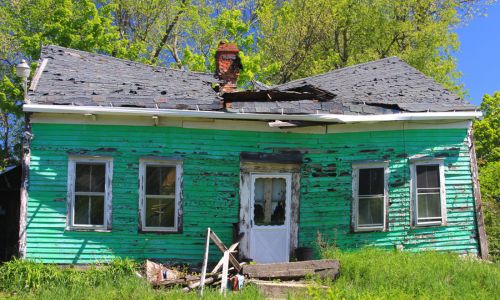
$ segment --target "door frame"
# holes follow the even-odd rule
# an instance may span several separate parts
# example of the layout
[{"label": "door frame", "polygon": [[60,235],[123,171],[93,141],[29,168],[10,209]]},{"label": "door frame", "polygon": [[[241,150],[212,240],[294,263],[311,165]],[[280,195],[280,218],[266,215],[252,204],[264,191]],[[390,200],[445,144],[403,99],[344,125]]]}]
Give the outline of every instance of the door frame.
[{"label": "door frame", "polygon": [[250,252],[250,245],[251,223],[253,212],[251,205],[252,203],[252,174],[271,174],[280,175],[284,173],[291,175],[291,195],[289,219],[289,243],[288,247],[289,257],[292,257],[295,250],[298,244],[298,234],[299,214],[300,204],[299,206],[300,192],[300,164],[282,163],[256,162],[241,162],[240,169],[240,205],[239,232],[241,236],[239,248],[239,253],[240,259],[248,259]]}]

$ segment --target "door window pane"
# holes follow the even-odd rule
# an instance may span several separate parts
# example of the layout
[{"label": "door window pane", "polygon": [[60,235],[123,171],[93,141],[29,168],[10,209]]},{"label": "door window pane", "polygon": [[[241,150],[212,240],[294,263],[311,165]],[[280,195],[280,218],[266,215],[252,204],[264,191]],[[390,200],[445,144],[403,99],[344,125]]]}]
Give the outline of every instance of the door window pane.
[{"label": "door window pane", "polygon": [[254,184],[254,221],[255,225],[282,225],[285,223],[286,209],[286,179],[282,178],[256,178]]}]

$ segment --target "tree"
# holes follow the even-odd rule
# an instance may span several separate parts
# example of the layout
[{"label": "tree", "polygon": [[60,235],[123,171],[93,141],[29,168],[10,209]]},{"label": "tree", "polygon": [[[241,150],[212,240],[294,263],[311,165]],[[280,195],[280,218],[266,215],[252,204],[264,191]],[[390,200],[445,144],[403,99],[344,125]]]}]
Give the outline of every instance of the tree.
[{"label": "tree", "polygon": [[259,2],[258,14],[259,22],[259,49],[263,58],[262,66],[273,66],[274,71],[264,80],[279,83],[352,65],[391,56],[398,56],[427,75],[432,77],[446,87],[456,92],[463,91],[456,81],[461,75],[456,70],[456,64],[452,54],[459,46],[458,40],[452,29],[469,15],[465,13],[477,9],[478,1],[438,0],[415,0],[403,1],[381,0],[318,0],[314,1],[302,0],[281,1],[277,0],[265,0]]},{"label": "tree", "polygon": [[474,123],[474,134],[476,142],[477,155],[479,166],[479,178],[481,186],[481,192],[483,204],[486,230],[491,254],[494,260],[500,260],[500,163],[500,92],[495,92],[493,96],[489,95],[484,96],[480,107],[484,114],[483,119]]}]

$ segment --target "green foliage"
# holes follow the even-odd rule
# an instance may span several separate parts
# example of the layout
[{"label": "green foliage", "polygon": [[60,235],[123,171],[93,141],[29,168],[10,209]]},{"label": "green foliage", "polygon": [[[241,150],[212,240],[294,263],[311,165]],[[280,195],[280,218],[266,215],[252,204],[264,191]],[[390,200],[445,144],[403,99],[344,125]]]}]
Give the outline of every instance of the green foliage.
[{"label": "green foliage", "polygon": [[265,0],[260,2],[258,13],[260,34],[259,49],[263,57],[263,66],[278,64],[277,72],[269,73],[271,82],[284,82],[294,79],[312,75],[355,64],[391,56],[398,56],[416,68],[453,90],[460,91],[460,87],[455,83],[460,74],[456,71],[456,63],[451,54],[458,49],[459,43],[451,28],[461,21],[458,13],[464,6],[473,5],[473,2],[422,0],[401,1],[379,0],[372,1],[344,0],[340,1],[320,0],[316,1],[298,0],[285,1]]},{"label": "green foliage", "polygon": [[474,125],[474,133],[476,141],[476,148],[477,156],[481,165],[500,160],[500,91],[494,93],[492,96],[487,94],[483,98],[480,108],[484,114],[483,119],[475,122]]},{"label": "green foliage", "polygon": [[[500,293],[500,288],[497,283],[500,279],[500,265],[480,261],[470,257],[462,257],[449,253],[425,252],[418,253],[389,251],[371,248],[367,248],[351,252],[344,252],[332,247],[324,247],[321,252],[322,257],[341,260],[341,275],[335,282],[325,281],[319,283],[329,286],[326,291],[312,287],[308,291],[308,298],[313,299],[471,299],[491,299]],[[110,264],[83,270],[69,268],[63,269],[54,265],[47,265],[21,260],[15,260],[0,266],[0,292],[13,298],[28,299],[200,299],[197,291],[186,293],[179,288],[167,289],[154,289],[142,278],[137,278],[134,273],[138,266],[130,260],[118,260]],[[228,292],[226,297],[221,296],[218,289],[207,288],[202,299],[263,299],[256,287],[246,284],[243,291],[235,293]]]},{"label": "green foliage", "polygon": [[486,230],[488,238],[490,253],[494,261],[500,261],[500,163],[500,92],[496,92],[492,95],[485,95],[480,107],[483,112],[483,119],[474,123],[474,134],[476,145],[476,149],[479,167],[479,176],[483,205]]},{"label": "green foliage", "polygon": [[341,274],[338,280],[331,284],[326,294],[319,290],[313,290],[310,294],[316,299],[456,299],[491,299],[500,294],[498,283],[500,279],[500,266],[477,260],[470,257],[463,257],[450,253],[424,252],[418,253],[391,251],[369,248],[351,252],[343,252],[333,247],[328,247],[322,250],[322,258],[338,259],[341,264]]},{"label": "green foliage", "polygon": [[[134,273],[139,270],[138,265],[130,260],[114,260],[109,264],[97,266],[93,266],[86,270],[80,270],[72,268],[62,268],[56,265],[43,264],[24,260],[14,260],[0,266],[0,298],[2,292],[14,298],[25,299],[47,299],[51,300],[60,299],[194,299],[200,299],[197,291],[186,293],[179,288],[165,290],[155,289],[142,278],[138,278]],[[261,297],[255,287],[249,286],[242,293],[228,293],[228,299],[261,299]],[[204,299],[222,299],[219,290],[207,288],[204,293]]]},{"label": "green foliage", "polygon": [[113,261],[109,264],[100,266],[93,266],[84,271],[72,268],[62,268],[56,265],[43,264],[27,260],[14,259],[0,266],[0,291],[9,292],[13,292],[26,291],[31,292],[52,287],[65,287],[69,289],[90,288],[98,286],[102,283],[115,279],[119,280],[120,278],[133,276],[137,267],[136,263],[127,259],[118,259]]}]

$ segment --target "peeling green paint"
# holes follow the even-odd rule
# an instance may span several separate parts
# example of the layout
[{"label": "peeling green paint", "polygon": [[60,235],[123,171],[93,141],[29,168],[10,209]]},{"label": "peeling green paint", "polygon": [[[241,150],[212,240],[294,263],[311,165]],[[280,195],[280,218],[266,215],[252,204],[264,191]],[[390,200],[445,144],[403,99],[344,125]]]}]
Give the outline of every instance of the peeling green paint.
[{"label": "peeling green paint", "polygon": [[[465,129],[445,129],[323,134],[279,133],[155,127],[83,125],[33,124],[34,139],[32,143],[28,212],[27,243],[27,258],[59,263],[85,263],[110,260],[114,257],[155,258],[166,260],[182,260],[199,262],[203,254],[206,229],[209,225],[225,243],[231,243],[233,223],[239,222],[239,191],[240,153],[244,151],[276,153],[299,149],[302,153],[299,235],[299,246],[313,245],[320,231],[323,240],[336,243],[339,248],[349,249],[369,244],[385,247],[401,244],[410,251],[429,249],[477,253],[478,247],[474,213],[474,202]],[[112,232],[75,232],[65,230],[68,154],[112,156],[114,160]],[[138,233],[138,176],[139,158],[144,156],[161,156],[182,158],[184,171],[183,188],[183,234]],[[357,160],[390,160],[388,232],[352,233],[350,227],[351,201],[351,162]],[[410,204],[409,167],[408,158],[415,155],[437,156],[445,158],[445,169],[448,225],[443,227],[410,228]]]}]

